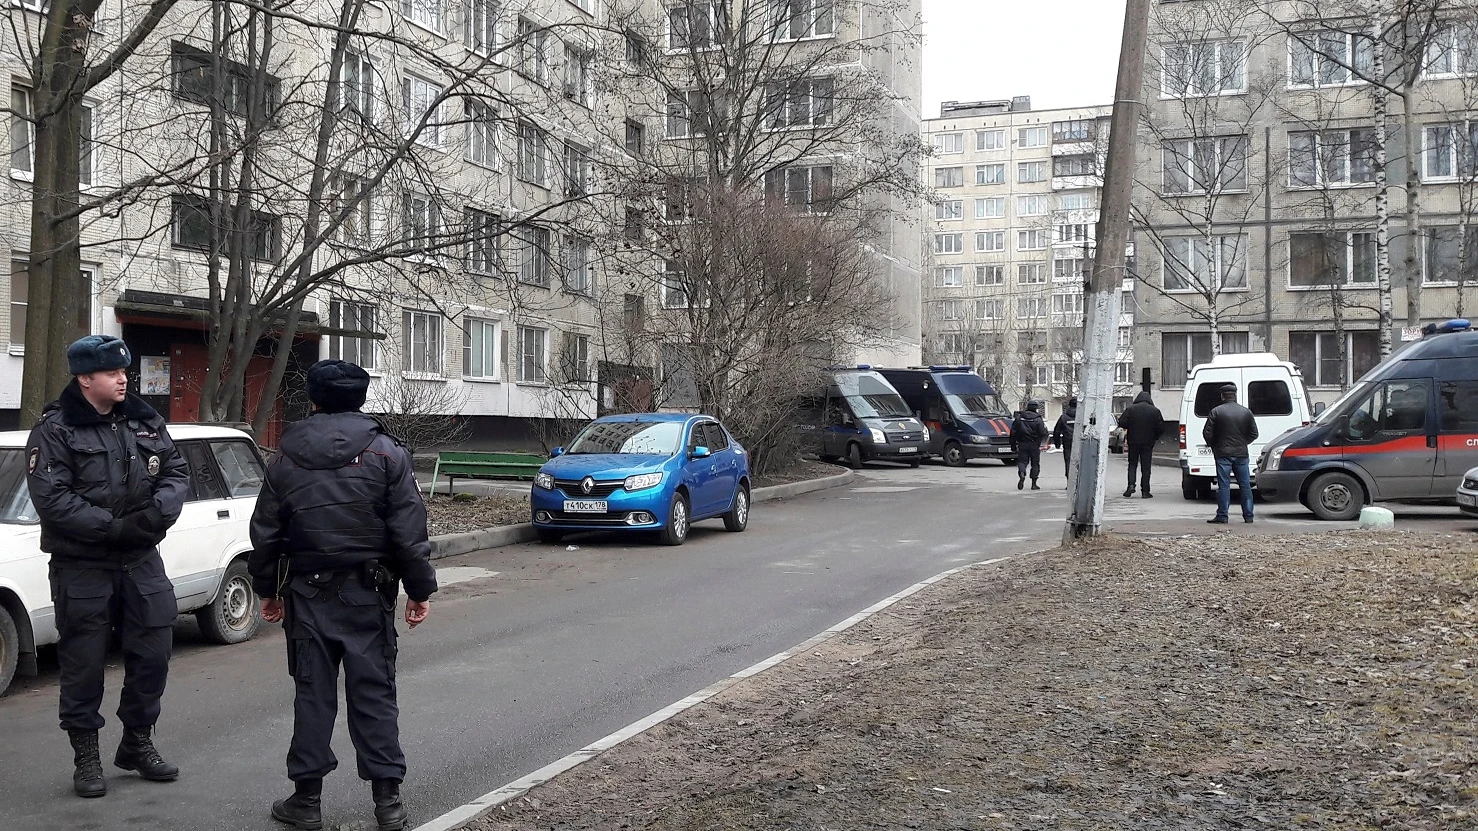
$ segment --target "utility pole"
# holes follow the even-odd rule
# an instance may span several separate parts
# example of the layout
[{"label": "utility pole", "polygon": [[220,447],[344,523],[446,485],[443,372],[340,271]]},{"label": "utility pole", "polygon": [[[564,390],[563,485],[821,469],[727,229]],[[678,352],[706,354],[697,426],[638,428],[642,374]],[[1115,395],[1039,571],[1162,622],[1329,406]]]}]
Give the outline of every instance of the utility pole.
[{"label": "utility pole", "polygon": [[1064,529],[1064,541],[1097,534],[1101,531],[1109,433],[1113,429],[1112,400],[1118,329],[1121,316],[1121,289],[1130,234],[1130,205],[1136,161],[1137,130],[1140,112],[1151,0],[1127,0],[1099,223],[1093,269],[1085,285],[1085,369],[1077,424],[1080,433],[1074,444],[1073,475],[1070,482],[1070,513]]}]

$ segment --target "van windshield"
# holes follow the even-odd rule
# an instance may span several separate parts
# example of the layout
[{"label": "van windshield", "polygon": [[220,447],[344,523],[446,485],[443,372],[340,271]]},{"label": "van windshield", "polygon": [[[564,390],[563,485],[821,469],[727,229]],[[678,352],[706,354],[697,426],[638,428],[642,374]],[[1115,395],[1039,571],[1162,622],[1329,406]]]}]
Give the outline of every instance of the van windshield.
[{"label": "van windshield", "polygon": [[19,448],[0,449],[0,523],[11,524],[34,524],[40,520],[29,496],[26,474],[25,451]]},{"label": "van windshield", "polygon": [[1328,423],[1346,411],[1351,401],[1358,400],[1369,392],[1372,383],[1368,381],[1361,381],[1347,391],[1321,413],[1313,419],[1313,423],[1318,424]]},{"label": "van windshield", "polygon": [[981,417],[1002,416],[1007,415],[997,395],[990,395],[980,394],[960,395],[946,394],[945,397],[953,413],[958,417]]},{"label": "van windshield", "polygon": [[846,399],[856,418],[897,418],[910,416],[911,412],[897,392],[883,377],[875,373],[861,372],[840,374],[835,378],[838,388]]}]

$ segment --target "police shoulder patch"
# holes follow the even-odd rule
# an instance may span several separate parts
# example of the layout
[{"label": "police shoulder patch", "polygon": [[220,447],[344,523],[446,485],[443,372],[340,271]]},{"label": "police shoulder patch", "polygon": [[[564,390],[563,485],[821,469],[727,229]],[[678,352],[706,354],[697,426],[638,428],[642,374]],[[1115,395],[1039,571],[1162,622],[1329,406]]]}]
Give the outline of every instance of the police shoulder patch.
[{"label": "police shoulder patch", "polygon": [[152,455],[148,458],[147,465],[148,474],[152,476],[158,475],[161,467],[161,458],[157,455]]},{"label": "police shoulder patch", "polygon": [[34,474],[37,468],[39,460],[39,448],[31,448],[28,458],[28,474]]}]

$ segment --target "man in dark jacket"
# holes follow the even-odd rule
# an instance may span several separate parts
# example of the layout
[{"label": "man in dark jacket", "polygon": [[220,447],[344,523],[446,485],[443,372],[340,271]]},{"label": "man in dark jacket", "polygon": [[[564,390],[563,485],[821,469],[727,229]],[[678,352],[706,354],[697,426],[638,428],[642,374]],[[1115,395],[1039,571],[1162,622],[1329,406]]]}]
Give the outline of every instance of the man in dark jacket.
[{"label": "man in dark jacket", "polygon": [[270,463],[251,524],[252,552],[248,565],[267,622],[286,621],[289,671],[296,683],[294,730],[287,758],[288,777],[295,783],[295,794],[272,805],[272,818],[305,830],[322,827],[320,800],[323,778],[338,766],[330,745],[337,709],[337,678],[342,663],[351,739],[356,751],[359,777],[371,782],[375,815],[380,831],[403,830],[407,816],[398,791],[407,769],[399,740],[395,677],[396,641],[394,610],[401,580],[409,597],[404,619],[413,628],[426,619],[437,579],[430,563],[426,510],[413,474],[411,455],[372,417],[362,413],[370,377],[361,367],[342,361],[319,361],[308,371],[308,396],[318,411],[284,430],[280,452]]},{"label": "man in dark jacket", "polygon": [[174,781],[180,771],[163,760],[151,741],[168,672],[178,602],[156,546],[179,517],[188,491],[188,465],[174,445],[158,412],[128,390],[127,370],[132,358],[122,339],[92,334],[73,343],[67,351],[69,371],[75,376],[31,431],[26,452],[29,494],[40,518],[40,548],[50,554],[50,583],[59,638],[57,652],[60,669],[60,721],[74,749],[74,791],[81,797],[100,797],[106,794],[98,741],[107,649],[114,629],[120,633],[125,674],[117,715],[125,730],[113,763],[155,781]]},{"label": "man in dark jacket", "polygon": [[1139,482],[1142,498],[1152,498],[1150,485],[1153,453],[1154,448],[1163,430],[1164,421],[1161,412],[1154,404],[1150,393],[1142,390],[1132,403],[1119,417],[1117,425],[1125,430],[1124,442],[1128,459],[1128,483],[1123,497],[1132,498],[1135,489],[1136,467],[1139,471]]},{"label": "man in dark jacket", "polygon": [[1033,490],[1040,490],[1038,483],[1041,461],[1041,444],[1049,438],[1050,433],[1039,411],[1040,404],[1036,401],[1028,401],[1026,410],[1018,413],[1013,423],[1011,430],[1017,454],[1018,490],[1022,490],[1029,471]]},{"label": "man in dark jacket", "polygon": [[1255,416],[1246,408],[1236,402],[1237,386],[1229,383],[1222,387],[1223,402],[1210,412],[1203,430],[1203,438],[1211,449],[1216,464],[1218,483],[1218,504],[1216,516],[1208,523],[1223,524],[1228,522],[1230,502],[1230,480],[1234,472],[1241,492],[1243,522],[1254,522],[1254,504],[1249,467],[1249,445],[1257,439],[1259,434]]},{"label": "man in dark jacket", "polygon": [[1072,448],[1076,426],[1076,413],[1078,402],[1077,397],[1071,397],[1068,401],[1054,427],[1051,439],[1053,445],[1063,450],[1065,476],[1069,474],[1070,468]]}]

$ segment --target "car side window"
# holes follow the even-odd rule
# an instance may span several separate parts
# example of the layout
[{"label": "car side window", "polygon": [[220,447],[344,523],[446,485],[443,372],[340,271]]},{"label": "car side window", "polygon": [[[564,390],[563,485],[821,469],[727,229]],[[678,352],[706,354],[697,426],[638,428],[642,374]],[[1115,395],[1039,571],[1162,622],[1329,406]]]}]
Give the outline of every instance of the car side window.
[{"label": "car side window", "polygon": [[1356,406],[1349,416],[1349,438],[1356,440],[1371,440],[1379,437],[1424,430],[1429,400],[1429,385],[1426,379],[1391,380],[1377,386],[1363,402]]},{"label": "car side window", "polygon": [[1206,382],[1197,387],[1194,402],[1194,412],[1197,417],[1205,418],[1217,406],[1223,403],[1221,388],[1225,382]]},{"label": "car side window", "polygon": [[188,501],[212,500],[225,498],[226,492],[210,452],[200,441],[181,441],[176,444],[189,465],[189,490]]},{"label": "car side window", "polygon": [[1293,411],[1291,392],[1286,382],[1279,380],[1269,380],[1265,381],[1254,381],[1248,384],[1248,408],[1255,415],[1290,415]]},{"label": "car side window", "polygon": [[223,482],[227,491],[232,498],[256,497],[260,492],[263,476],[263,469],[259,460],[252,448],[245,441],[230,440],[226,441],[214,441],[210,444],[223,475]]},{"label": "car side window", "polygon": [[698,447],[703,446],[705,440],[703,423],[695,423],[691,428],[689,432],[689,438],[685,449],[690,453]]},{"label": "car side window", "polygon": [[728,449],[729,441],[726,431],[722,426],[714,422],[705,423],[705,429],[707,445],[712,453],[717,453]]},{"label": "car side window", "polygon": [[1441,384],[1439,402],[1442,432],[1467,434],[1478,433],[1478,380],[1463,380],[1459,381],[1446,381]]}]

